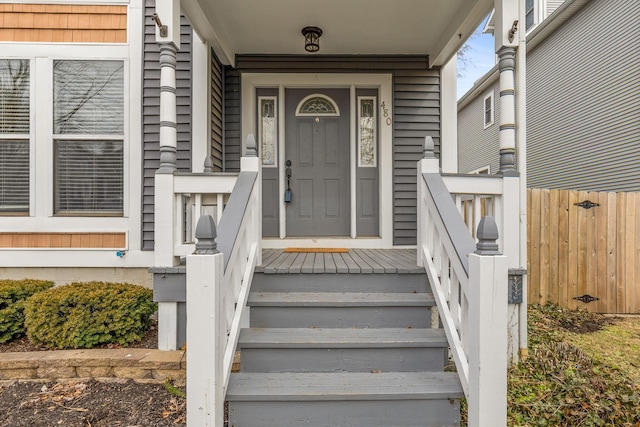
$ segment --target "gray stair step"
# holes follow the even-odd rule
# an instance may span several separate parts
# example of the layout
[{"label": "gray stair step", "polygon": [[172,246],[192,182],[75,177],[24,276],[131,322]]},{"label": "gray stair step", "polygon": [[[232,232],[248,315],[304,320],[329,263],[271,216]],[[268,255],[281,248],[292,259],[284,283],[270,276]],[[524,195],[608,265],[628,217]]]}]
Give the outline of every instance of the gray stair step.
[{"label": "gray stair step", "polygon": [[241,331],[238,344],[241,349],[252,348],[364,348],[374,347],[378,348],[393,347],[444,347],[449,346],[443,329],[405,328],[384,328],[368,329],[334,328],[248,328]]},{"label": "gray stair step", "polygon": [[250,294],[248,304],[251,308],[250,326],[264,328],[294,328],[298,327],[309,328],[406,328],[429,328],[431,324],[431,307],[435,304],[432,294],[416,293],[354,293],[306,292],[288,293],[265,292]]},{"label": "gray stair step", "polygon": [[426,275],[422,272],[418,274],[285,274],[267,274],[255,273],[252,284],[252,291],[257,292],[392,292],[397,293],[430,292]]},{"label": "gray stair step", "polygon": [[320,307],[343,307],[382,306],[386,307],[391,306],[418,306],[429,307],[434,306],[435,302],[432,294],[422,293],[388,293],[340,292],[252,292],[249,297],[248,303],[251,307],[262,306],[278,306],[283,307],[287,306]]},{"label": "gray stair step", "polygon": [[227,401],[316,401],[397,400],[460,399],[464,395],[456,373],[442,372],[396,373],[389,373],[232,373],[227,393]]},{"label": "gray stair step", "polygon": [[229,424],[238,427],[291,427],[305,425],[317,427],[342,426],[396,426],[459,426],[459,400],[463,395],[456,373],[329,373],[243,374],[232,374],[227,395],[229,403]]},{"label": "gray stair step", "polygon": [[252,328],[242,330],[238,345],[242,352],[241,362],[242,372],[391,372],[442,371],[446,362],[448,345],[443,330],[403,328],[362,329],[340,328],[335,329],[289,328]]}]

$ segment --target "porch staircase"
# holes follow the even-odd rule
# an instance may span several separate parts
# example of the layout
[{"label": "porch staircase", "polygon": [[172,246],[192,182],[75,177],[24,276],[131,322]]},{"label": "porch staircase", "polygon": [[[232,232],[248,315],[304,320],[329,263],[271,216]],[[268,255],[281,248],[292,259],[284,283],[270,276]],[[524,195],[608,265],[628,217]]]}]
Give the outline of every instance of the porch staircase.
[{"label": "porch staircase", "polygon": [[459,426],[459,401],[463,394],[457,374],[444,372],[448,345],[443,329],[431,329],[434,300],[428,289],[426,276],[420,269],[402,270],[387,259],[387,265],[373,266],[369,274],[350,274],[348,269],[326,271],[322,268],[305,274],[294,265],[257,268],[249,298],[250,328],[241,330],[238,347],[241,352],[241,372],[231,374],[226,398],[229,403],[229,427],[341,426]]}]

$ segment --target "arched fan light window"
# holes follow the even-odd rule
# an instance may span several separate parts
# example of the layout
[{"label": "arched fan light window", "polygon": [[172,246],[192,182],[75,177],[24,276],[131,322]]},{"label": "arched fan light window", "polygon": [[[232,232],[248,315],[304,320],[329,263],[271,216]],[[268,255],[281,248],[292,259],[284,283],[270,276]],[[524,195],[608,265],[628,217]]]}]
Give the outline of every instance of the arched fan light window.
[{"label": "arched fan light window", "polygon": [[296,116],[339,116],[340,112],[338,107],[334,100],[325,95],[319,94],[312,94],[301,100],[296,109]]}]

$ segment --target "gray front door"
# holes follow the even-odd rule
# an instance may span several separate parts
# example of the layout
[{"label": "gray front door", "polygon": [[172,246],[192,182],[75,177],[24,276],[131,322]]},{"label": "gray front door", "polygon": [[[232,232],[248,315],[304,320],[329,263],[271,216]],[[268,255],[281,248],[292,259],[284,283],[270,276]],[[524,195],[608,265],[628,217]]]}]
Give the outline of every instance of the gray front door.
[{"label": "gray front door", "polygon": [[[290,161],[291,178],[289,184],[291,191],[291,201],[286,204],[286,233],[287,237],[302,236],[350,236],[350,192],[349,89],[286,89],[286,101],[285,159]],[[309,101],[303,111],[299,111],[300,104],[306,97]],[[335,112],[332,111],[333,105],[337,107]]]}]

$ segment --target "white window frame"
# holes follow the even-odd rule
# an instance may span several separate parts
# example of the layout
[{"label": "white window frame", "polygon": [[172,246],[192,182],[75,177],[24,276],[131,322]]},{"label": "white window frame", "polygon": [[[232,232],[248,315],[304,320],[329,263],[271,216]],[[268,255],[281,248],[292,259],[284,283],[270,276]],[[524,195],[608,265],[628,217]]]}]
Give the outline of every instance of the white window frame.
[{"label": "white window frame", "polygon": [[[128,256],[118,257],[113,249],[105,248],[86,249],[70,248],[0,248],[0,267],[43,267],[43,254],[47,265],[53,267],[140,267],[145,268],[154,264],[154,251],[142,251],[142,155],[142,87],[139,83],[143,77],[143,47],[144,3],[140,0],[117,0],[109,1],[97,0],[95,4],[128,4],[127,43],[56,43],[0,42],[1,57],[9,59],[31,59],[32,71],[38,76],[31,79],[32,92],[45,93],[46,100],[39,105],[32,96],[32,111],[46,118],[52,118],[53,72],[46,62],[54,59],[65,60],[123,60],[125,67],[125,112],[123,156],[123,216],[85,216],[53,216],[53,160],[52,119],[32,121],[30,153],[30,216],[0,216],[0,228],[18,232],[22,231],[70,233],[95,232],[122,232],[126,234],[125,249]],[[64,0],[44,0],[42,2],[71,4],[76,2]],[[48,142],[44,145],[40,136],[44,132],[48,137]],[[46,70],[46,76],[38,74],[42,69]]]},{"label": "white window frame", "polygon": [[[54,143],[55,135],[53,131],[53,61],[58,60],[103,60],[122,61],[124,65],[124,91],[125,95],[124,110],[123,160],[123,212],[113,218],[122,218],[131,216],[130,192],[132,187],[130,165],[131,104],[133,101],[126,95],[131,93],[131,67],[128,45],[101,45],[54,43],[29,44],[25,43],[1,43],[3,59],[26,59],[30,61],[31,85],[30,174],[29,217],[54,217]],[[72,229],[79,218],[86,219],[97,216],[93,214],[68,216],[71,222],[68,226]],[[98,213],[97,219],[103,217]]]},{"label": "white window frame", "polygon": [[[129,115],[129,105],[125,100],[129,89],[128,80],[128,62],[125,58],[120,59],[88,58],[77,58],[70,61],[96,62],[107,61],[118,62],[122,62],[123,66],[123,135],[111,134],[102,134],[64,133],[60,134],[54,133],[53,128],[50,137],[51,141],[52,163],[53,166],[52,173],[53,188],[52,193],[52,213],[56,216],[83,217],[102,216],[113,216],[118,217],[125,216],[125,201],[128,199],[125,196],[127,184],[125,170],[125,155],[127,151],[127,134]],[[93,141],[103,142],[104,141],[122,141],[122,152],[123,156],[122,163],[123,176],[122,201],[122,211],[118,212],[97,210],[93,211],[69,211],[61,210],[56,213],[55,204],[55,193],[60,190],[56,188],[56,161],[55,146],[57,141],[76,141],[89,144]],[[54,75],[53,70],[53,63],[57,61],[67,61],[70,59],[52,58],[48,58],[51,66],[52,92]],[[51,101],[52,108],[51,117],[53,117],[53,97]]]},{"label": "white window frame", "polygon": [[[524,24],[525,28],[525,32],[527,32],[535,27],[539,21],[538,16],[539,7],[538,0],[532,0],[532,7],[527,11],[526,4],[527,0],[523,0],[524,2],[524,16],[525,20]],[[533,17],[533,21],[530,26],[527,26],[526,19],[530,12]]]},{"label": "white window frame", "polygon": [[[482,109],[483,113],[483,121],[484,129],[486,129],[494,124],[495,120],[495,107],[494,96],[493,92],[489,92],[483,99]],[[490,99],[490,111],[487,111],[487,100]],[[491,120],[487,121],[487,112],[490,112],[490,119]]]}]

